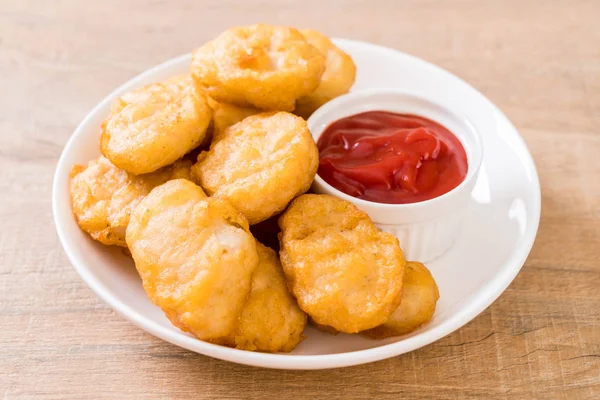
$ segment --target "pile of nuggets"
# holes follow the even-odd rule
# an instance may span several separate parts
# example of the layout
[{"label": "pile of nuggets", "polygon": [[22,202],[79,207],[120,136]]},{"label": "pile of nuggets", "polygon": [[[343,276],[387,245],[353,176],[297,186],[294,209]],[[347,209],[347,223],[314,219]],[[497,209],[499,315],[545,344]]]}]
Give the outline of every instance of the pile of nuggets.
[{"label": "pile of nuggets", "polygon": [[[351,58],[319,32],[263,24],[231,29],[194,51],[190,73],[137,89],[116,100],[102,127],[100,142],[101,158],[72,169],[71,191],[73,212],[80,227],[98,242],[128,248],[149,298],[160,307],[175,326],[205,341],[248,350],[271,352],[290,352],[302,341],[308,316],[316,326],[330,332],[359,333],[378,338],[407,334],[432,318],[439,295],[435,281],[422,263],[406,262],[396,237],[378,230],[366,214],[348,202],[328,195],[306,194],[316,174],[319,160],[318,150],[304,119],[326,102],[348,91],[354,82],[356,68]],[[249,226],[278,218],[279,233],[275,232],[275,250],[256,241]]]}]

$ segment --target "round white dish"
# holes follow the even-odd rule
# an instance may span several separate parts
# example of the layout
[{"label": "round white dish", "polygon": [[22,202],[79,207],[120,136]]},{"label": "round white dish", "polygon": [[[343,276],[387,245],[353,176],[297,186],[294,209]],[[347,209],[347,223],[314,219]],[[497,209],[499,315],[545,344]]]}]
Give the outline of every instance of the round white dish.
[{"label": "round white dish", "polygon": [[[403,90],[375,89],[357,90],[337,98],[320,107],[306,122],[316,142],[330,124],[342,118],[368,111],[386,111],[423,116],[439,123],[456,135],[466,151],[468,162],[468,172],[462,183],[448,193],[430,200],[406,204],[384,204],[359,199],[346,194],[330,185],[317,174],[312,187],[315,192],[333,195],[351,202],[368,214],[379,229],[390,233],[397,237],[408,260],[416,260],[427,263],[442,255],[449,249],[458,235],[463,222],[465,213],[471,202],[471,194],[476,182],[482,159],[482,145],[478,130],[470,121],[459,112],[441,106],[434,101],[417,96]],[[486,106],[472,111],[479,113],[488,113],[486,119],[494,119],[493,109]]]},{"label": "round white dish", "polygon": [[[291,354],[267,354],[237,350],[200,341],[172,326],[160,310],[152,304],[145,294],[132,262],[120,249],[109,248],[95,242],[79,229],[71,211],[69,189],[69,171],[74,164],[85,163],[99,155],[98,142],[100,124],[108,113],[112,101],[126,91],[188,70],[190,55],[185,55],[168,61],[141,74],[117,89],[97,105],[79,125],[65,147],[56,168],[53,190],[53,212],[58,235],[68,257],[83,279],[95,293],[130,321],[153,335],[190,350],[224,360],[261,367],[288,369],[318,369],[348,366],[376,361],[408,352],[429,344],[447,335],[464,325],[488,307],[509,285],[521,268],[531,248],[538,228],[541,202],[538,176],[531,156],[525,144],[512,124],[491,102],[468,84],[442,69],[424,61],[388,48],[361,42],[341,39],[334,41],[352,56],[357,66],[357,79],[353,90],[372,88],[397,88],[431,99],[443,105],[451,104],[480,128],[484,151],[484,157],[462,232],[449,252],[428,265],[440,288],[440,299],[433,320],[410,335],[382,340],[373,340],[357,335],[330,335],[311,327],[306,328],[306,339]],[[494,118],[486,118],[471,112],[482,107],[492,107]]]}]

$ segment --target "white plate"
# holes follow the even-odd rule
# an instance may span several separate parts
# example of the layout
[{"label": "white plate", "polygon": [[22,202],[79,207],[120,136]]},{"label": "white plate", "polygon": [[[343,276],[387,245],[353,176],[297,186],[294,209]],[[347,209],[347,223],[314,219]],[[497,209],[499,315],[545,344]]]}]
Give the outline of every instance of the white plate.
[{"label": "white plate", "polygon": [[[320,369],[355,365],[388,358],[414,350],[440,339],[464,325],[488,307],[508,286],[521,268],[531,248],[537,231],[540,214],[540,192],[538,176],[531,156],[515,128],[493,104],[468,84],[451,74],[429,63],[397,51],[374,45],[350,40],[336,40],[337,44],[350,54],[357,65],[358,76],[353,90],[378,87],[398,88],[456,107],[483,129],[484,159],[463,232],[449,252],[429,265],[440,288],[440,299],[433,320],[410,335],[378,341],[355,335],[332,336],[310,327],[306,329],[306,339],[291,354],[265,354],[237,350],[200,341],[172,326],[160,310],[152,304],[146,296],[131,261],[117,249],[108,248],[93,241],[79,229],[71,211],[69,191],[69,170],[75,163],[85,163],[99,155],[98,142],[100,124],[108,113],[112,100],[127,91],[188,70],[190,55],[178,57],[145,72],[118,88],[91,111],[77,128],[65,147],[57,167],[53,190],[53,213],[59,237],[70,260],[86,283],[109,305],[139,327],[160,338],[190,350],[213,357],[243,364],[281,369]],[[484,108],[491,108],[492,112],[477,113]],[[480,118],[491,114],[495,118]]]}]

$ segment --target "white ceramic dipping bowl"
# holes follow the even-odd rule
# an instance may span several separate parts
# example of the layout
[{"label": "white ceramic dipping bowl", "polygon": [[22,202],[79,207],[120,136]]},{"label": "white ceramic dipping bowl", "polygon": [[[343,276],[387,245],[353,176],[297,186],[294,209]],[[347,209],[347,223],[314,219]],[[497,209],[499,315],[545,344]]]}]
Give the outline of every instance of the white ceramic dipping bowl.
[{"label": "white ceramic dipping bowl", "polygon": [[468,119],[453,111],[430,100],[397,90],[389,89],[373,89],[354,92],[338,97],[319,108],[308,120],[308,126],[316,142],[330,124],[341,118],[368,111],[385,111],[422,116],[437,122],[444,126],[457,136],[466,151],[468,163],[468,172],[463,182],[446,194],[430,200],[407,204],[383,204],[359,199],[346,194],[330,185],[317,174],[313,186],[314,192],[328,194],[350,201],[368,214],[375,224],[382,230],[393,234],[398,238],[407,259],[428,262],[440,256],[450,248],[459,232],[462,220],[471,201],[471,195],[482,160],[482,145],[479,133]]}]

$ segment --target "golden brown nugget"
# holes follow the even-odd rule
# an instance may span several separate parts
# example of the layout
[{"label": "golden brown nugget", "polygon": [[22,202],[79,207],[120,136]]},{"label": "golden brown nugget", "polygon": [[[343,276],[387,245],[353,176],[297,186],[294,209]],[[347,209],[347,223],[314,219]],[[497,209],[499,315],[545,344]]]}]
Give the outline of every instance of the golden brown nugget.
[{"label": "golden brown nugget", "polygon": [[335,336],[339,334],[339,332],[332,327],[331,326],[319,324],[316,322],[311,318],[310,318],[309,322],[316,328],[321,331],[328,333]]},{"label": "golden brown nugget", "polygon": [[178,161],[171,165],[149,174],[141,175],[133,175],[113,165],[105,157],[101,156],[96,160],[90,161],[87,166],[75,165],[70,173],[72,178],[70,188],[73,212],[80,227],[94,239],[106,245],[115,245],[126,247],[125,232],[129,222],[130,214],[137,204],[155,187],[162,184],[171,179],[182,178],[190,179],[191,161]]},{"label": "golden brown nugget", "polygon": [[241,349],[268,352],[290,352],[304,339],[303,333],[307,320],[307,316],[298,306],[295,299],[288,291],[279,258],[273,250],[257,242],[257,247],[259,258],[259,263],[252,278],[252,289],[249,297],[243,308],[235,337],[235,346]]},{"label": "golden brown nugget", "polygon": [[161,308],[172,323],[184,331],[189,331],[200,339],[221,344],[235,333],[240,314],[250,292],[252,275],[259,262],[255,241],[249,232],[247,220],[227,202],[207,197],[200,187],[188,180],[180,179],[170,181],[154,189],[133,211],[127,231],[126,239],[145,290],[152,302]]},{"label": "golden brown nugget", "polygon": [[229,127],[241,121],[246,117],[260,113],[263,111],[253,108],[245,108],[230,104],[215,101],[215,100],[209,97],[207,102],[213,111],[213,141],[217,141],[222,138],[225,130]]},{"label": "golden brown nugget", "polygon": [[209,151],[200,154],[197,162],[192,168],[192,179],[203,187],[209,195],[227,200],[247,218],[251,225],[265,220],[283,210],[294,197],[308,190],[315,176],[318,165],[318,149],[303,119],[287,112],[272,112],[250,116],[226,129],[221,139],[213,143]]},{"label": "golden brown nugget", "polygon": [[306,29],[301,31],[302,34],[310,44],[316,47],[326,58],[326,67],[319,84],[315,91],[308,95],[298,99],[294,113],[303,117],[307,118],[318,108],[327,102],[339,96],[348,92],[354,83],[356,74],[356,67],[351,57],[332,43],[328,37],[314,30]]},{"label": "golden brown nugget", "polygon": [[113,164],[133,174],[143,174],[152,172],[179,159],[202,142],[205,137],[208,126],[211,120],[211,110],[203,93],[198,93],[189,75],[182,75],[170,79],[164,82],[152,84],[125,94],[113,103],[109,117],[104,121],[100,142],[101,151]]},{"label": "golden brown nugget", "polygon": [[205,88],[209,96],[218,101],[245,107],[252,107],[265,110],[293,111],[297,98],[310,94],[317,88],[325,67],[325,58],[316,48],[309,44],[298,30],[289,27],[258,24],[249,26],[232,28],[224,32],[212,41],[195,50],[193,54],[191,71],[194,79],[199,86]]},{"label": "golden brown nugget", "polygon": [[318,324],[329,326],[340,332],[354,333],[380,325],[387,320],[400,301],[405,260],[397,239],[390,234],[378,230],[366,214],[349,202],[327,195],[305,194],[294,200],[279,220],[281,249],[280,256],[288,284],[300,307]]},{"label": "golden brown nugget", "polygon": [[375,328],[364,332],[367,335],[374,338],[384,338],[402,335],[412,332],[427,322],[431,320],[436,308],[436,304],[439,298],[439,291],[436,283],[430,272],[422,263],[416,262],[407,262],[403,280],[403,286],[401,300],[400,304],[385,323]]}]

